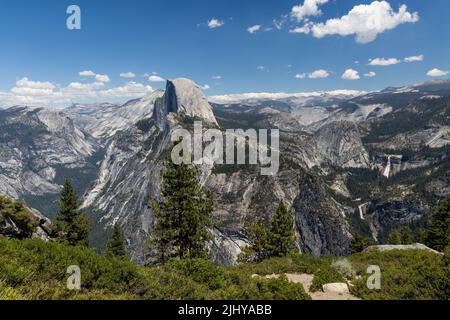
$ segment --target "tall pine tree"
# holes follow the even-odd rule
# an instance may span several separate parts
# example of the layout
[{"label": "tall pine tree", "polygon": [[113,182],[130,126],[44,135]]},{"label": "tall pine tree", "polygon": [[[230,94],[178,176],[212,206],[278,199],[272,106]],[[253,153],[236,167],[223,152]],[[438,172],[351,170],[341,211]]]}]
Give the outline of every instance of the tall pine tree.
[{"label": "tall pine tree", "polygon": [[155,215],[155,222],[152,232],[150,242],[151,246],[158,252],[158,261],[163,262],[168,258],[172,256],[176,256],[180,258],[194,258],[207,256],[206,244],[210,239],[210,234],[207,228],[212,226],[210,218],[213,207],[213,200],[210,192],[206,191],[199,182],[197,176],[197,170],[195,166],[190,166],[183,164],[175,165],[169,157],[166,161],[165,170],[163,177],[162,200],[160,203],[154,202],[153,207]]},{"label": "tall pine tree", "polygon": [[128,258],[128,253],[125,246],[125,240],[123,232],[119,225],[116,223],[113,228],[111,239],[107,242],[105,253],[107,257],[114,257],[121,258],[123,259]]},{"label": "tall pine tree", "polygon": [[271,255],[276,256],[282,256],[287,254],[289,250],[293,248],[294,243],[295,239],[294,224],[293,218],[286,207],[283,202],[280,202],[276,211],[270,222],[270,230],[269,234],[270,246]]},{"label": "tall pine tree", "polygon": [[251,255],[253,255],[255,260],[259,262],[269,257],[270,255],[269,237],[270,237],[268,228],[267,227],[263,220],[260,219],[251,223],[248,229],[248,238],[253,244],[249,250],[243,250],[246,251]]},{"label": "tall pine tree", "polygon": [[429,220],[428,232],[427,237],[427,244],[434,249],[439,251],[443,251],[446,246],[450,244],[450,196],[441,201],[435,209],[431,216]]},{"label": "tall pine tree", "polygon": [[74,188],[72,184],[68,179],[64,183],[60,196],[60,208],[56,216],[55,232],[59,241],[72,245],[76,245],[89,246],[89,238],[90,222],[88,216],[79,210],[80,205]]}]

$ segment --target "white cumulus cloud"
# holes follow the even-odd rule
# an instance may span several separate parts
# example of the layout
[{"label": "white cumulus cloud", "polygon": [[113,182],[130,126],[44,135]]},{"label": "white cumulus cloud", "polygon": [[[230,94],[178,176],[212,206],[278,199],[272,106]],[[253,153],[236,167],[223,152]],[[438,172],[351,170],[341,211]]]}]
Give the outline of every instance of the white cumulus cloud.
[{"label": "white cumulus cloud", "polygon": [[26,77],[24,77],[16,82],[16,86],[18,87],[25,88],[44,89],[48,89],[52,90],[56,87],[53,83],[49,82],[32,81]]},{"label": "white cumulus cloud", "polygon": [[440,70],[440,69],[435,68],[433,69],[432,69],[427,72],[427,76],[434,77],[438,77],[445,76],[449,74],[449,71]]},{"label": "white cumulus cloud", "polygon": [[374,1],[370,4],[362,4],[354,7],[345,15],[339,18],[330,19],[323,23],[317,23],[312,26],[311,31],[315,37],[320,38],[330,35],[337,35],[344,36],[355,35],[357,43],[365,44],[374,41],[378,35],[386,31],[394,29],[401,24],[408,23],[414,23],[420,20],[417,12],[409,13],[406,5],[400,5],[398,12],[395,11],[387,1]]},{"label": "white cumulus cloud", "polygon": [[342,78],[342,79],[347,80],[358,80],[360,79],[359,72],[353,69],[348,69],[343,73]]},{"label": "white cumulus cloud", "polygon": [[326,70],[322,69],[318,69],[310,73],[297,73],[295,76],[296,79],[307,79],[305,78],[314,79],[320,79],[327,78],[330,76],[330,72]]},{"label": "white cumulus cloud", "polygon": [[226,23],[222,20],[220,20],[216,18],[213,18],[209,20],[207,24],[210,29],[212,29],[220,27],[224,25]]},{"label": "white cumulus cloud", "polygon": [[314,71],[308,75],[308,78],[312,79],[316,79],[327,78],[331,75],[330,74],[327,70],[321,69]]},{"label": "white cumulus cloud", "polygon": [[84,77],[95,77],[96,74],[91,70],[87,70],[79,72],[79,76]]},{"label": "white cumulus cloud", "polygon": [[96,74],[88,76],[94,78],[94,82],[72,82],[65,86],[47,81],[35,81],[25,77],[17,80],[15,86],[8,91],[0,91],[0,105],[8,107],[15,105],[22,105],[42,107],[56,107],[61,108],[69,106],[74,103],[91,103],[108,101],[113,103],[117,102],[122,103],[127,100],[142,97],[152,92],[153,88],[140,83],[131,82],[119,87],[106,88],[106,81],[96,81]]},{"label": "white cumulus cloud", "polygon": [[370,59],[368,65],[375,66],[388,66],[395,65],[401,63],[401,62],[399,59],[395,58],[387,58],[389,59],[383,58],[376,58],[374,59]]},{"label": "white cumulus cloud", "polygon": [[108,83],[111,81],[108,75],[102,74],[98,74],[94,72],[91,70],[87,70],[79,72],[79,76],[84,77],[91,78],[95,78],[95,80],[99,82]]},{"label": "white cumulus cloud", "polygon": [[330,0],[304,0],[304,1],[303,5],[297,5],[292,8],[291,12],[291,16],[297,20],[297,21],[301,21],[310,16],[317,16],[321,14],[323,14],[322,13],[319,7],[324,4],[325,4]]},{"label": "white cumulus cloud", "polygon": [[111,81],[108,75],[97,74],[95,77],[95,80],[99,82],[108,83]]}]

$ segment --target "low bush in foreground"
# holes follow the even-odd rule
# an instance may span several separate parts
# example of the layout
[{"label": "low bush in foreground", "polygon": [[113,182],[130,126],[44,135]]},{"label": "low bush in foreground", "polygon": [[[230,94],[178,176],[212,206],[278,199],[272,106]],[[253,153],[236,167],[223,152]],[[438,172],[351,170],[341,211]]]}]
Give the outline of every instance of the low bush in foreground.
[{"label": "low bush in foreground", "polygon": [[342,275],[334,268],[330,266],[319,269],[314,275],[314,276],[310,289],[311,293],[312,292],[322,291],[323,285],[331,283],[344,282],[346,282]]},{"label": "low bush in foreground", "polygon": [[[290,283],[284,273],[305,273],[315,275],[311,290],[320,290],[325,283],[345,281],[338,271],[344,270],[346,277],[355,274],[357,278],[349,279],[352,283],[351,293],[363,299],[450,299],[450,249],[446,249],[446,256],[420,250],[379,252],[375,251],[356,254],[347,258],[348,268],[336,268],[332,257],[315,258],[307,255],[291,254],[286,257],[271,258],[260,263],[248,264],[225,268],[202,259],[180,260],[174,259],[160,267],[144,267],[124,260],[102,256],[91,249],[83,247],[72,247],[54,242],[47,243],[37,239],[17,240],[9,240],[0,237],[0,299],[144,299],[181,300],[224,299],[245,300],[280,299],[298,300],[311,299],[301,284]],[[80,291],[71,291],[66,288],[67,279],[70,275],[66,273],[67,266],[77,265],[81,268],[82,287]],[[369,275],[365,272],[370,265],[378,265],[381,270],[381,290],[370,290],[365,286]],[[265,280],[264,275],[279,275]],[[347,272],[350,267],[354,272]]]},{"label": "low bush in foreground", "polygon": [[[353,255],[349,259],[355,269],[361,278],[353,282],[354,286],[351,289],[352,293],[364,299],[427,300],[446,300],[450,299],[450,272],[449,265],[444,256],[423,250],[410,250],[406,251],[396,250],[384,252],[374,251]],[[367,280],[369,276],[366,272],[368,265],[376,265],[380,267],[381,271],[381,290],[369,290],[366,285]]]},{"label": "low bush in foreground", "polygon": [[[178,299],[241,299],[245,300],[268,299],[285,299],[294,300],[310,298],[301,285],[290,283],[285,278],[273,279],[252,278],[250,274],[240,272],[234,268],[228,269],[215,265],[208,261],[200,259],[186,260],[170,260],[165,266],[152,268],[140,266],[124,260],[102,256],[91,249],[83,247],[73,247],[54,242],[47,243],[37,239],[17,240],[8,240],[0,238],[0,299]],[[80,266],[82,287],[80,291],[69,291],[66,286],[68,277],[67,268],[72,265]]]}]

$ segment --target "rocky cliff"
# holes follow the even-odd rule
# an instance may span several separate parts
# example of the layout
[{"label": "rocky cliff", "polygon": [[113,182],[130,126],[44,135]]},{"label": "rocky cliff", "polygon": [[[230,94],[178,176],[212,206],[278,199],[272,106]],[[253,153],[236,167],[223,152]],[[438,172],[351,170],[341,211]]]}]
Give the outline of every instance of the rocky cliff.
[{"label": "rocky cliff", "polygon": [[61,171],[74,170],[79,174],[93,167],[89,160],[99,149],[97,142],[91,137],[80,130],[64,111],[41,108],[19,107],[14,107],[6,110],[0,110],[0,192],[14,198],[20,198],[27,195],[43,195],[59,192],[61,182],[59,176],[64,175]]}]

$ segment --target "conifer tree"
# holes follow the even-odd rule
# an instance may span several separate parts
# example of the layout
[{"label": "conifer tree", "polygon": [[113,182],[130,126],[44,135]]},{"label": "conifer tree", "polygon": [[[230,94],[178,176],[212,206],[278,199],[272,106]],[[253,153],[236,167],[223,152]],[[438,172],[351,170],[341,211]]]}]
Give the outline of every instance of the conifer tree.
[{"label": "conifer tree", "polygon": [[416,241],[416,237],[413,231],[410,229],[406,227],[402,227],[391,230],[388,236],[387,243],[387,244],[394,245],[408,245],[413,243]]},{"label": "conifer tree", "polygon": [[443,251],[446,246],[450,244],[450,196],[441,201],[435,209],[431,216],[429,220],[429,224],[427,238],[427,244],[434,249],[439,251]]},{"label": "conifer tree", "polygon": [[374,244],[372,240],[368,238],[364,237],[357,233],[355,234],[354,234],[352,239],[350,243],[350,253],[353,254],[359,253],[363,251],[368,247],[373,244]]},{"label": "conifer tree", "polygon": [[293,248],[294,243],[295,239],[294,224],[293,218],[286,207],[283,202],[280,202],[276,211],[270,222],[270,232],[269,234],[270,244],[269,244],[272,257],[273,256],[282,256],[287,254],[289,250]]},{"label": "conifer tree", "polygon": [[250,254],[254,254],[255,260],[259,262],[269,257],[270,253],[269,240],[269,231],[266,225],[263,220],[258,220],[252,223],[251,223],[248,229],[248,237],[250,241],[251,241],[253,245],[250,249]]},{"label": "conifer tree", "polygon": [[168,257],[177,256],[180,258],[191,258],[204,257],[207,255],[206,244],[210,239],[210,235],[208,229],[211,225],[210,215],[213,209],[213,201],[211,193],[205,190],[198,181],[196,167],[183,164],[178,165],[173,163],[169,157],[166,161],[165,170],[163,177],[162,199],[161,203],[153,202],[153,208],[155,215],[155,222],[152,232],[150,242],[152,246],[158,253],[160,262],[164,262]]},{"label": "conifer tree", "polygon": [[90,222],[88,216],[79,210],[80,205],[74,188],[72,184],[68,179],[64,183],[60,196],[60,208],[56,216],[56,221],[55,230],[58,240],[69,245],[76,245],[89,246],[89,236]]},{"label": "conifer tree", "polygon": [[115,257],[125,259],[123,258],[128,258],[128,254],[125,245],[125,240],[122,229],[121,230],[120,226],[116,223],[113,228],[111,239],[107,242],[105,254],[109,257]]}]

